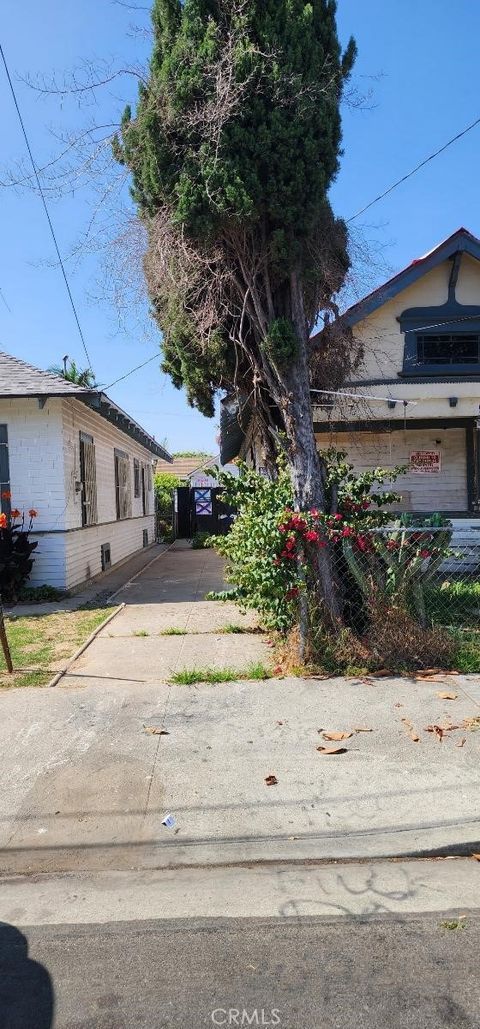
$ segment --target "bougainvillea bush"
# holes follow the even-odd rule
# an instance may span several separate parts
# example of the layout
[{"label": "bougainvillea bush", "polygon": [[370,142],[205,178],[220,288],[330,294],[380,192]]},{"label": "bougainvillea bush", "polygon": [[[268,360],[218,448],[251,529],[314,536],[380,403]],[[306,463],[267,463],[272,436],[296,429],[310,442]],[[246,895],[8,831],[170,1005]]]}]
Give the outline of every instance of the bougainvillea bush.
[{"label": "bougainvillea bush", "polygon": [[[277,479],[268,479],[242,465],[240,478],[221,475],[224,497],[239,512],[229,535],[216,539],[216,548],[227,558],[227,580],[234,585],[227,595],[246,607],[258,610],[265,626],[287,635],[305,616],[309,621],[310,658],[339,671],[353,665],[378,667],[387,660],[391,668],[397,654],[399,665],[415,667],[446,660],[453,646],[442,630],[427,627],[423,590],[450,551],[451,528],[434,524],[413,528],[393,515],[390,506],[401,498],[394,490],[381,488],[395,481],[405,469],[375,469],[356,475],[342,452],[328,451],[326,455],[328,510],[293,511],[289,477],[281,467]],[[316,549],[330,548],[344,616],[337,626],[329,625],[310,590],[310,572]]]},{"label": "bougainvillea bush", "polygon": [[392,519],[385,506],[399,499],[397,493],[373,490],[387,480],[393,481],[403,469],[386,470],[378,468],[356,476],[342,453],[331,450],[326,453],[328,513],[322,514],[315,509],[305,512],[295,512],[292,507],[292,493],[288,472],[280,465],[277,479],[269,479],[242,465],[239,478],[225,473],[219,476],[224,499],[239,512],[228,536],[217,538],[216,547],[227,559],[227,578],[234,586],[228,594],[246,607],[258,610],[266,626],[281,631],[289,630],[298,619],[299,598],[309,591],[309,564],[315,549],[328,546],[336,547],[336,573],[342,581],[346,604],[352,603],[352,591],[361,592],[343,561],[341,543],[347,539],[361,548],[365,545],[366,532]]},{"label": "bougainvillea bush", "polygon": [[[28,511],[28,515],[15,508],[11,508],[8,513],[0,513],[0,595],[2,600],[9,603],[16,602],[22,588],[28,580],[33,566],[32,552],[38,547],[37,541],[31,541],[30,536],[37,511],[32,508]],[[11,498],[9,493],[5,491],[1,498],[9,503]]]}]

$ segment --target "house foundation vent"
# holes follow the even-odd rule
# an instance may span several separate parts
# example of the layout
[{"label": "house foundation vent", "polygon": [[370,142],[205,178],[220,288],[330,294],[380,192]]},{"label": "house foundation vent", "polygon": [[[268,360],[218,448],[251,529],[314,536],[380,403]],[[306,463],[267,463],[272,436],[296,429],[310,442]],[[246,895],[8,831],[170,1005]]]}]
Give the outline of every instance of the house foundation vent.
[{"label": "house foundation vent", "polygon": [[149,542],[148,537],[148,530],[144,528],[143,533],[143,548],[147,547]]},{"label": "house foundation vent", "polygon": [[104,571],[111,567],[111,547],[110,543],[105,543],[101,545],[101,563],[102,571]]}]

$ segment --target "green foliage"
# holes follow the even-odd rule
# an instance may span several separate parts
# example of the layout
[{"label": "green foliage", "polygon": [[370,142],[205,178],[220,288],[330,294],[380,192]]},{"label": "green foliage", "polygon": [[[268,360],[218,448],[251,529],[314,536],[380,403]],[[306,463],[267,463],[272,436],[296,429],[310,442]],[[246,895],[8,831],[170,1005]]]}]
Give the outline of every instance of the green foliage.
[{"label": "green foliage", "polygon": [[0,596],[5,602],[15,603],[29,578],[33,565],[33,551],[38,547],[38,541],[32,541],[29,537],[32,527],[32,517],[28,526],[25,530],[24,519],[17,523],[12,512],[11,518],[1,514],[2,526],[0,530]]},{"label": "green foliage", "polygon": [[173,495],[176,488],[182,485],[182,482],[176,474],[169,472],[160,472],[155,474],[154,479],[154,488],[157,510],[160,518],[168,522],[171,522],[173,507]]},{"label": "green foliage", "polygon": [[174,674],[171,679],[172,683],[180,685],[194,685],[199,683],[216,684],[247,680],[252,681],[267,680],[270,676],[270,672],[262,663],[254,662],[241,670],[229,667],[220,668],[198,667],[183,670]]},{"label": "green foliage", "polygon": [[288,319],[282,317],[271,322],[268,332],[261,344],[262,349],[272,361],[281,366],[290,362],[295,358],[298,348],[298,340],[292,322]]},{"label": "green foliage", "polygon": [[[281,465],[277,479],[269,479],[242,465],[239,478],[223,472],[219,477],[224,499],[239,512],[228,535],[216,538],[216,548],[227,560],[227,581],[234,584],[233,590],[223,594],[223,599],[236,599],[243,607],[258,610],[266,627],[285,632],[291,628],[298,616],[298,595],[308,584],[309,571],[315,550],[329,541],[341,551],[344,538],[361,538],[367,530],[381,525],[392,517],[383,507],[399,499],[394,491],[380,491],[377,486],[400,475],[401,469],[374,469],[356,476],[344,453],[331,450],[325,454],[328,512],[322,513],[314,510],[297,514],[292,511],[292,489],[289,474]],[[343,567],[343,586],[347,586],[348,566]]]},{"label": "green foliage", "polygon": [[293,624],[296,606],[285,598],[287,593],[297,582],[296,568],[275,566],[274,561],[282,545],[283,538],[279,530],[279,524],[285,508],[291,501],[291,487],[289,474],[282,468],[276,480],[269,479],[242,465],[240,477],[235,477],[227,473],[222,473],[219,480],[223,490],[222,498],[237,510],[238,514],[228,535],[216,538],[216,548],[227,560],[226,580],[234,584],[234,590],[226,592],[226,599],[236,599],[244,608],[255,609],[260,613],[266,626],[285,631]]},{"label": "green foliage", "polygon": [[[221,0],[155,0],[152,13],[154,39],[148,82],[140,85],[136,114],[127,106],[113,154],[132,171],[132,195],[151,239],[145,268],[153,310],[163,333],[164,366],[176,387],[185,387],[189,401],[211,417],[215,390],[228,384],[237,388],[251,372],[250,362],[237,360],[238,312],[249,284],[242,279],[248,266],[256,265],[256,289],[264,296],[262,275],[268,284],[275,310],[266,348],[278,361],[285,361],[293,340],[285,294],[289,293],[292,271],[300,275],[308,317],[313,326],[319,311],[343,282],[348,266],[345,225],[333,217],[327,193],[338,171],[341,146],[340,100],[356,54],[352,39],[342,55],[336,28],[335,0],[248,0],[238,4]],[[250,348],[258,349],[262,334],[248,304],[242,320]],[[285,321],[275,352],[276,319]],[[192,252],[198,256],[197,271],[192,270]],[[157,262],[158,241],[163,260]]]},{"label": "green foliage", "polygon": [[213,455],[203,451],[199,451],[191,450],[189,451],[176,451],[171,455],[175,458],[198,458],[200,462],[205,459],[211,459]]},{"label": "green foliage", "polygon": [[68,381],[77,385],[91,389],[98,389],[100,385],[96,382],[94,374],[91,368],[84,369],[80,369],[74,360],[71,360],[65,371],[64,366],[51,366],[48,371],[60,376]]},{"label": "green foliage", "polygon": [[208,549],[213,546],[213,542],[215,538],[213,534],[206,532],[197,532],[192,539],[192,549]]},{"label": "green foliage", "polygon": [[47,584],[39,586],[22,586],[18,592],[18,601],[25,603],[39,603],[61,601],[68,598],[71,594],[66,590],[62,590]]}]

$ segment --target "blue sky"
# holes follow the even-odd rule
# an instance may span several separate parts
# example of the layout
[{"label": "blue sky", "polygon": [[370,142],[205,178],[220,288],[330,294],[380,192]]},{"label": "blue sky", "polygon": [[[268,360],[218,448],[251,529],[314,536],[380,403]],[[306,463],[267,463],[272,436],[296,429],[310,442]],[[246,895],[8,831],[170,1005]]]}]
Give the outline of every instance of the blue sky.
[{"label": "blue sky", "polygon": [[[476,75],[480,29],[480,6],[468,0],[390,0],[338,0],[338,22],[342,42],[355,35],[359,52],[353,83],[361,94],[371,93],[361,107],[349,106],[344,113],[344,158],[331,195],[336,212],[347,218],[480,114]],[[145,59],[149,40],[129,27],[146,25],[146,13],[135,13],[110,0],[42,0],[3,0],[2,41],[37,163],[41,165],[58,151],[51,130],[80,127],[90,115],[110,121],[136,93],[136,85],[124,78],[104,93],[94,108],[82,108],[76,103],[41,98],[16,77],[29,73],[60,74],[87,58],[129,63]],[[27,193],[0,188],[1,222],[0,271],[0,348],[43,367],[59,362],[66,352],[82,365],[86,364],[59,269],[53,266],[53,246],[39,198]],[[356,235],[368,245],[367,259],[360,259],[355,288],[365,292],[463,225],[480,235],[479,184],[480,126],[354,223]],[[117,311],[100,290],[103,266],[100,254],[90,253],[80,262],[67,258],[72,289],[97,378],[105,386],[156,353],[158,337],[152,327],[146,332],[147,319],[135,316],[120,331]],[[154,362],[111,389],[110,395],[170,449],[215,449],[216,424],[191,410]],[[51,202],[50,210],[63,255],[68,255],[89,219],[88,195],[80,188],[72,198]],[[1,68],[0,106],[2,121],[2,165],[11,167],[24,153],[24,143]]]}]

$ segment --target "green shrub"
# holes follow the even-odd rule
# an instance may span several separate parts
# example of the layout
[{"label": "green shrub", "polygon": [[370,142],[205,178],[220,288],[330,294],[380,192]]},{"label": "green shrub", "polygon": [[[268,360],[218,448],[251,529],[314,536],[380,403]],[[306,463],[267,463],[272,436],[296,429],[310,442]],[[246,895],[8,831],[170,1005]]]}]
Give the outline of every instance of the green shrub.
[{"label": "green shrub", "polygon": [[66,599],[70,596],[69,591],[59,589],[48,584],[44,584],[36,587],[32,586],[24,586],[20,588],[18,595],[18,601],[28,603],[39,603],[59,601]]},{"label": "green shrub", "polygon": [[191,542],[192,544],[192,549],[208,549],[212,547],[216,538],[213,534],[206,532],[197,532],[193,537]]}]

